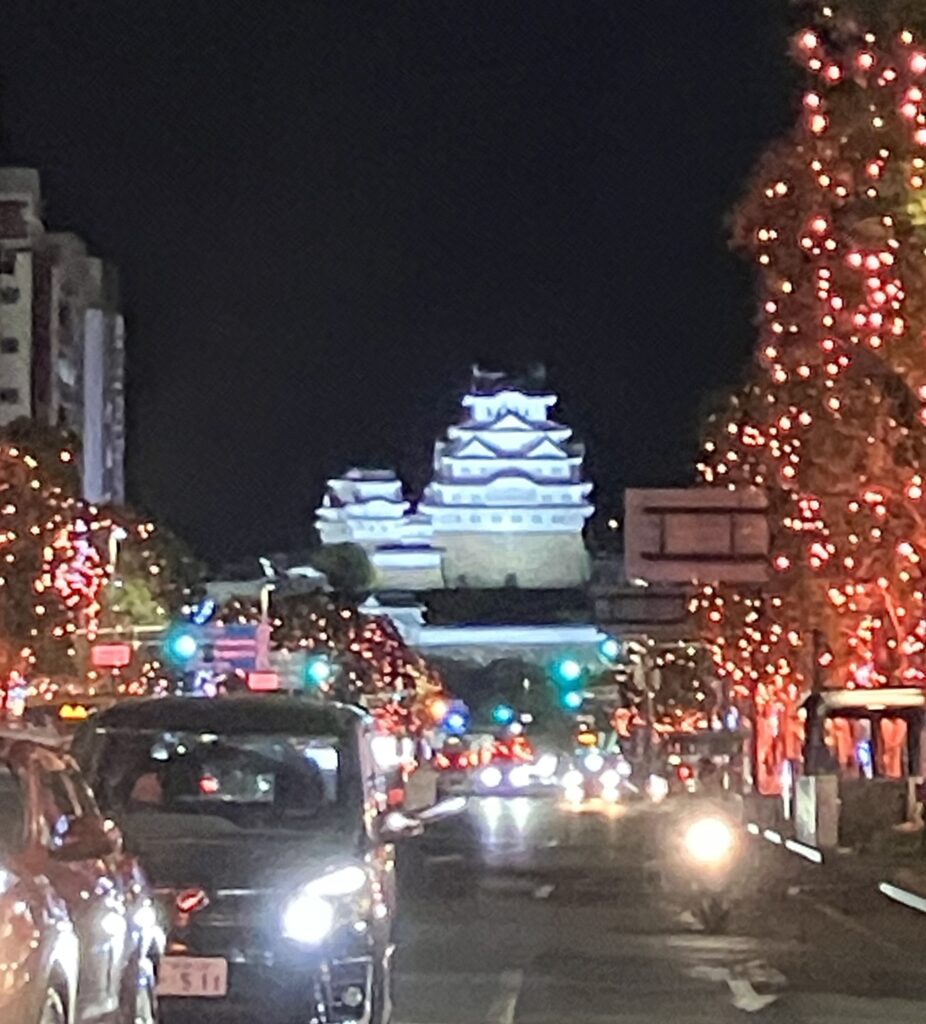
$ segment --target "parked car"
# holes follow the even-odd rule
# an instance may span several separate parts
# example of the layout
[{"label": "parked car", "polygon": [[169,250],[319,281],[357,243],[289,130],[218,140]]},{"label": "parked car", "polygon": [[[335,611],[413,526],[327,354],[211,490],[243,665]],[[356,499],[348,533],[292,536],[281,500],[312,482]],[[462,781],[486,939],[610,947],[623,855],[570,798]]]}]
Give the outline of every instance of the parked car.
[{"label": "parked car", "polygon": [[99,791],[104,807],[118,819],[156,887],[169,936],[158,984],[164,1018],[271,1020],[276,1024],[359,1021],[386,1024],[391,1018],[395,898],[394,841],[423,831],[420,819],[388,808],[387,783],[372,754],[369,718],[357,709],[293,696],[241,694],[211,699],[183,697],[126,701],[96,715],[74,739],[74,749]]},{"label": "parked car", "polygon": [[160,950],[151,894],[136,863],[123,852],[121,835],[112,823],[104,820],[73,758],[58,750],[23,738],[0,738],[0,1020],[18,1024],[153,1024],[156,1016],[154,973]]}]

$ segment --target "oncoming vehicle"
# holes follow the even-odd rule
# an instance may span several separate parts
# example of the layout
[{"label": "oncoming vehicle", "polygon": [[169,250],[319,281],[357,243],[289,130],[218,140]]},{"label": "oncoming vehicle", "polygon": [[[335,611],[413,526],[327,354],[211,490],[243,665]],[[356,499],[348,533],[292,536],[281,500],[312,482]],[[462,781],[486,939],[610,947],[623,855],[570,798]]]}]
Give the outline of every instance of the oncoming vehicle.
[{"label": "oncoming vehicle", "polygon": [[0,739],[0,1021],[23,1024],[153,1024],[156,1014],[153,975],[162,946],[155,921],[151,895],[136,863],[123,853],[121,836],[111,822],[105,822],[74,761],[65,754],[27,739]]},{"label": "oncoming vehicle", "polygon": [[196,1019],[273,1020],[275,1024],[360,1021],[383,1024],[390,1020],[394,905],[394,839],[422,831],[419,820],[387,809],[385,786],[370,750],[369,722],[359,710],[281,695],[243,695],[211,699],[185,697],[128,701],[97,715],[75,739],[75,749],[98,788],[103,805],[122,822],[126,834],[153,880],[169,938],[157,981],[162,1010],[167,1021],[188,1015]]}]

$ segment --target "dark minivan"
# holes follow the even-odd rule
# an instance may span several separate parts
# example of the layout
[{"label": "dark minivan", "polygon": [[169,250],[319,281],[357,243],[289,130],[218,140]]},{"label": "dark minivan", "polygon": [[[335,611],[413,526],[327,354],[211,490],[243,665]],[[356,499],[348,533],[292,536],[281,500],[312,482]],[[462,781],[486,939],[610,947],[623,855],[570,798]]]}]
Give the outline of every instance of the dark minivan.
[{"label": "dark minivan", "polygon": [[159,968],[158,991],[164,1018],[271,1020],[276,1024],[355,1022],[386,1024],[390,1020],[395,878],[393,841],[422,827],[415,819],[387,809],[385,787],[371,755],[368,718],[358,709],[283,695],[244,695],[210,699],[186,697],[126,701],[96,715],[78,732],[73,747],[107,812],[116,818],[153,882],[168,940]]}]

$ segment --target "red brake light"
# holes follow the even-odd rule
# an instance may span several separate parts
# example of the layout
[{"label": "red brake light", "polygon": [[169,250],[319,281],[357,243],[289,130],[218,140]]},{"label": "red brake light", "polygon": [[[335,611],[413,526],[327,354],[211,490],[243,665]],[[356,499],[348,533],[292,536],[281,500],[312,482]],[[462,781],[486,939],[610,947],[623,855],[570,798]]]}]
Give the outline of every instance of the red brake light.
[{"label": "red brake light", "polygon": [[448,758],[442,753],[438,753],[435,758],[436,765],[440,769],[445,769],[450,766],[450,762]]},{"label": "red brake light", "polygon": [[187,914],[204,909],[209,903],[209,898],[203,889],[189,889],[177,894],[176,899],[176,907],[183,914]]},{"label": "red brake light", "polygon": [[688,765],[683,764],[678,766],[677,770],[677,774],[680,781],[685,782],[693,777],[693,769]]},{"label": "red brake light", "polygon": [[202,793],[209,795],[217,793],[221,787],[218,779],[211,775],[205,775],[200,778],[199,783],[199,788]]}]

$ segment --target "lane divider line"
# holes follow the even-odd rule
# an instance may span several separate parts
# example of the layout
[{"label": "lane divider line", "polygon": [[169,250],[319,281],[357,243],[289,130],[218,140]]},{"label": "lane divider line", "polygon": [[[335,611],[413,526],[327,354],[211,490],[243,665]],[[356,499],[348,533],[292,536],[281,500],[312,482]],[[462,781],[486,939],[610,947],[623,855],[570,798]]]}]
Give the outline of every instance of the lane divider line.
[{"label": "lane divider line", "polygon": [[815,864],[823,864],[823,855],[821,851],[815,848],[792,839],[787,839],[784,844],[787,850]]},{"label": "lane divider line", "polygon": [[786,839],[777,831],[770,829],[761,829],[759,825],[753,822],[748,822],[745,827],[748,833],[754,836],[761,836],[774,845],[782,846],[790,852],[818,865],[823,863],[824,857],[821,850],[793,839]]},{"label": "lane divider line", "polygon": [[883,882],[878,885],[878,890],[886,897],[911,909],[918,911],[922,913],[926,913],[926,899],[914,893],[910,892],[888,882]]},{"label": "lane divider line", "polygon": [[499,992],[493,1000],[486,1014],[483,1024],[514,1024],[517,1003],[524,981],[524,970],[516,969],[503,971],[499,979]]}]

